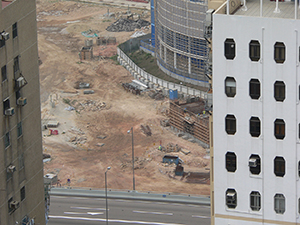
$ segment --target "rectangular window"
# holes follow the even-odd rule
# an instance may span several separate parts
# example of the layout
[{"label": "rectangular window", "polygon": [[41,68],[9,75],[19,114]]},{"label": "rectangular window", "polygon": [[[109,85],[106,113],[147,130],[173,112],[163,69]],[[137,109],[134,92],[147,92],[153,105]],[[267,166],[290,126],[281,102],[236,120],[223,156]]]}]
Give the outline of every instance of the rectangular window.
[{"label": "rectangular window", "polygon": [[276,42],[274,46],[274,59],[276,63],[284,63],[285,59],[285,44],[282,42]]},{"label": "rectangular window", "polygon": [[14,200],[13,199],[12,196],[8,201],[8,212],[10,213],[15,209],[12,208],[10,203]]},{"label": "rectangular window", "polygon": [[226,39],[224,43],[224,54],[227,60],[228,59],[233,60],[235,57],[235,41],[232,39]]},{"label": "rectangular window", "polygon": [[274,208],[275,212],[279,214],[283,214],[285,211],[285,198],[283,194],[276,194],[274,197]]},{"label": "rectangular window", "polygon": [[260,95],[260,81],[257,79],[251,79],[249,83],[249,94],[252,99],[259,99]]},{"label": "rectangular window", "polygon": [[250,194],[250,208],[254,211],[259,211],[261,207],[261,198],[260,193],[256,191],[252,191]]},{"label": "rectangular window", "polygon": [[249,56],[252,62],[253,61],[259,61],[260,57],[260,43],[258,41],[254,40],[252,40],[249,45]]},{"label": "rectangular window", "polygon": [[19,67],[19,56],[18,56],[14,58],[14,64],[13,67],[15,76],[17,72],[18,73],[20,68]]},{"label": "rectangular window", "polygon": [[236,119],[234,115],[227,115],[225,119],[225,129],[227,133],[227,134],[231,134],[232,135],[236,133]]},{"label": "rectangular window", "polygon": [[276,138],[277,139],[284,139],[285,137],[285,124],[284,120],[280,119],[276,119],[274,123],[274,135]]},{"label": "rectangular window", "polygon": [[10,146],[10,142],[9,133],[8,131],[5,135],[4,140],[5,148],[9,147]]},{"label": "rectangular window", "polygon": [[19,168],[20,170],[24,168],[24,153],[23,153],[19,155]]},{"label": "rectangular window", "polygon": [[0,35],[0,47],[1,49],[4,45],[5,47],[5,40],[3,38],[2,39]]},{"label": "rectangular window", "polygon": [[17,22],[12,25],[13,38],[17,37],[18,36],[17,27]]},{"label": "rectangular window", "polygon": [[1,70],[2,82],[6,80],[7,80],[7,69],[6,65],[2,67]]},{"label": "rectangular window", "polygon": [[25,186],[23,186],[20,190],[20,198],[22,202],[25,198]]},{"label": "rectangular window", "polygon": [[227,96],[228,97],[234,97],[236,94],[236,82],[234,78],[232,77],[226,77],[225,82],[225,93]]},{"label": "rectangular window", "polygon": [[22,134],[22,122],[19,122],[17,125],[17,137],[20,137]]}]

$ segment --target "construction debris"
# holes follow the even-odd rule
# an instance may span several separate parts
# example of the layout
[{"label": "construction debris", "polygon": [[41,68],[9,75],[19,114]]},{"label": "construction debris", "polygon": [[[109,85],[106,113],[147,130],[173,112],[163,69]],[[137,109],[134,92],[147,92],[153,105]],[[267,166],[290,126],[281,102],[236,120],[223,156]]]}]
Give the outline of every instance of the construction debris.
[{"label": "construction debris", "polygon": [[143,27],[150,25],[150,22],[140,19],[136,20],[126,19],[123,19],[121,18],[115,22],[111,25],[106,28],[107,31],[114,32],[120,32],[124,31],[128,32],[133,31],[136,29],[140,29]]},{"label": "construction debris", "polygon": [[142,125],[141,126],[141,131],[147,136],[151,136],[152,134],[150,127],[147,125],[146,126]]},{"label": "construction debris", "polygon": [[122,83],[123,88],[128,92],[130,92],[137,95],[140,95],[141,91],[138,87],[133,85],[129,83]]},{"label": "construction debris", "polygon": [[160,121],[160,125],[164,127],[170,126],[169,121],[169,119],[163,119],[161,120]]},{"label": "construction debris", "polygon": [[85,100],[81,102],[77,101],[73,103],[73,105],[78,112],[85,111],[95,111],[102,110],[106,108],[106,104],[105,102],[89,100]]}]

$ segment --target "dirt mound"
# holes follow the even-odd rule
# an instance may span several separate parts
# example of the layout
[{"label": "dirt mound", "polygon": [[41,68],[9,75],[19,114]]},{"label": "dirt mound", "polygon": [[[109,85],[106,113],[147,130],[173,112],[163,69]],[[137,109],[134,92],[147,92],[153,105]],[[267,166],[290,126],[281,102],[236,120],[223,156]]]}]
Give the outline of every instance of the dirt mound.
[{"label": "dirt mound", "polygon": [[140,29],[143,27],[150,25],[150,22],[140,19],[135,21],[135,20],[128,19],[124,19],[122,18],[118,20],[111,25],[106,28],[107,31],[114,32],[118,32],[125,31],[130,32],[128,31],[133,31],[136,29]]}]

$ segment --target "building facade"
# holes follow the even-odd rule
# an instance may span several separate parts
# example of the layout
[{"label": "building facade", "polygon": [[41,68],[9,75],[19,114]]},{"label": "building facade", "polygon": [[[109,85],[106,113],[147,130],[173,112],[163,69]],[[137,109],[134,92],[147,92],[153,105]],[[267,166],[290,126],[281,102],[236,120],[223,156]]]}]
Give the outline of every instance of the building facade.
[{"label": "building facade", "polygon": [[211,176],[212,224],[219,225],[239,225],[280,224],[291,225],[300,223],[300,94],[300,34],[299,7],[293,2],[282,2],[256,1],[249,2],[231,15],[222,13],[217,10],[213,16],[213,98],[214,102],[213,115],[213,143],[211,144],[212,168]]},{"label": "building facade", "polygon": [[207,71],[208,55],[209,50],[207,41],[205,38],[205,23],[207,7],[207,1],[193,0],[151,0],[151,11],[152,45],[155,45],[155,51],[159,66],[164,71],[171,76],[181,81],[208,88],[209,86],[208,78],[206,75]]},{"label": "building facade", "polygon": [[2,1],[0,7],[0,58],[1,78],[0,97],[2,101],[0,105],[0,110],[1,114],[0,119],[0,224],[6,225],[25,224],[45,224],[45,202],[43,178],[42,143],[41,128],[39,79],[38,60],[37,35],[36,12],[36,5],[35,0],[18,0]]}]

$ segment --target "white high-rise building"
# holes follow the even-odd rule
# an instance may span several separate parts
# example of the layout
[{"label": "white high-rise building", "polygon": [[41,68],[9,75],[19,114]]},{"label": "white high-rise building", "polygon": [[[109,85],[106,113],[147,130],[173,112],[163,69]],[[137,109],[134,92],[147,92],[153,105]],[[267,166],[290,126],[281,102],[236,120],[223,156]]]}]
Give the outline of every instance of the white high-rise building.
[{"label": "white high-rise building", "polygon": [[235,2],[224,3],[213,15],[213,102],[213,138],[211,152],[212,158],[211,189],[212,209],[212,224],[219,225],[238,225],[279,224],[289,225],[300,224],[300,78],[300,24],[299,7],[296,2],[255,1],[248,1],[237,11],[230,14],[225,11]]}]

